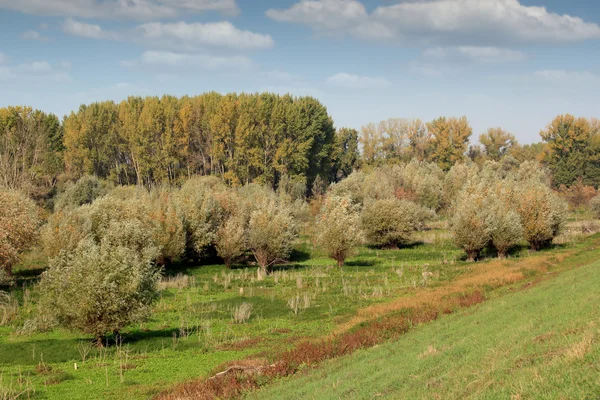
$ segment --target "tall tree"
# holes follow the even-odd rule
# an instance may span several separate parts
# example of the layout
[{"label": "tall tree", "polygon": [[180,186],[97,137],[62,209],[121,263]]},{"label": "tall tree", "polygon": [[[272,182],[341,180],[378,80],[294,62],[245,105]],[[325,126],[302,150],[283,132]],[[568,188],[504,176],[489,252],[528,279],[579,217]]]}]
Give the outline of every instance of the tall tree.
[{"label": "tall tree", "polygon": [[341,128],[336,132],[335,141],[334,171],[333,181],[339,181],[350,175],[353,171],[359,167],[360,161],[360,154],[358,146],[359,134],[355,129],[345,128]]},{"label": "tall tree", "polygon": [[432,161],[436,162],[440,168],[447,171],[456,163],[463,160],[472,131],[467,118],[464,116],[460,118],[453,118],[440,117],[427,124],[427,127],[432,136],[432,150],[431,157]]},{"label": "tall tree", "polygon": [[517,143],[515,136],[498,127],[499,128],[490,128],[486,133],[479,135],[479,140],[485,151],[488,158],[494,161],[499,161],[503,156],[509,152],[510,148]]},{"label": "tall tree", "polygon": [[542,139],[549,144],[549,151],[546,157],[546,161],[553,175],[553,183],[558,186],[563,185],[568,186],[576,182],[578,178],[584,178],[589,154],[589,146],[592,136],[590,126],[587,120],[583,118],[576,118],[569,114],[557,116],[546,128],[540,132]]}]

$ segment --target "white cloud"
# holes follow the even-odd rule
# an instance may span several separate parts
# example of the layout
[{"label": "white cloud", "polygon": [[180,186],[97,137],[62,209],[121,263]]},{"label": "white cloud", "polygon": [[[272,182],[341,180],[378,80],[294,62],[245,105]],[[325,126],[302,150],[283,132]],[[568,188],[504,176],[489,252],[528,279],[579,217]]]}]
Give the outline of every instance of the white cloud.
[{"label": "white cloud", "polygon": [[390,85],[390,83],[386,78],[362,76],[346,73],[338,73],[328,78],[327,83],[332,86],[350,89],[379,89],[384,88]]},{"label": "white cloud", "polygon": [[17,79],[25,79],[29,80],[35,78],[51,79],[58,83],[68,83],[73,81],[71,75],[64,71],[56,71],[48,61],[32,61],[34,62],[15,65],[4,65],[0,67],[0,80]]},{"label": "white cloud", "polygon": [[524,6],[517,0],[434,0],[412,1],[378,7],[369,14],[363,4],[356,0],[302,0],[286,10],[267,10],[267,16],[278,21],[304,24],[309,26],[316,31],[334,34],[348,34],[359,37],[394,38],[402,42],[412,43],[416,42],[484,46],[540,42],[566,42],[600,38],[600,26],[569,15],[561,15],[550,12],[544,7]]},{"label": "white cloud", "polygon": [[285,71],[277,70],[271,70],[273,71],[268,71],[264,72],[265,77],[266,77],[271,80],[288,82],[293,80],[293,79],[297,77],[293,74]]},{"label": "white cloud", "polygon": [[535,77],[550,81],[557,82],[596,82],[599,78],[598,76],[588,71],[577,71],[555,70],[542,70],[534,72]]},{"label": "white cloud", "polygon": [[436,47],[427,49],[422,53],[426,58],[441,61],[453,61],[457,62],[468,61],[472,61],[478,63],[501,63],[518,62],[526,60],[527,56],[522,52],[515,50],[505,48],[501,48],[489,46],[459,46],[455,47]]},{"label": "white cloud", "polygon": [[99,25],[91,24],[80,22],[69,18],[64,21],[62,28],[64,32],[71,35],[83,37],[87,38],[102,39],[110,39],[115,40],[118,38],[118,34],[113,32],[104,31]]},{"label": "white cloud", "polygon": [[198,54],[178,53],[163,51],[145,51],[140,58],[140,62],[144,64],[158,66],[177,68],[197,68],[207,70],[224,70],[222,69],[235,70],[246,69],[252,67],[253,63],[249,58],[242,56],[223,57],[204,54]]},{"label": "white cloud", "polygon": [[209,11],[215,11],[230,15],[238,13],[239,10],[235,0],[17,0],[0,0],[0,8],[10,9],[29,14],[84,18],[128,19],[147,20],[162,18],[172,18],[192,12],[197,13]]},{"label": "white cloud", "polygon": [[62,60],[59,64],[60,67],[64,69],[71,69],[72,65],[72,63],[68,60]]},{"label": "white cloud", "polygon": [[31,40],[39,40],[44,41],[49,39],[45,36],[44,36],[37,31],[33,30],[27,30],[20,36],[24,39]]},{"label": "white cloud", "polygon": [[0,64],[2,64],[6,62],[7,61],[7,57],[2,53],[0,51]]},{"label": "white cloud", "polygon": [[142,38],[155,44],[163,42],[162,45],[191,47],[206,46],[225,47],[239,49],[261,49],[273,47],[274,41],[270,35],[256,33],[245,30],[241,30],[237,28],[229,22],[225,22],[205,23],[188,23],[184,22],[168,23],[155,22],[151,23],[143,24],[137,27],[137,31],[141,34]]},{"label": "white cloud", "polygon": [[51,71],[53,69],[47,61],[35,61],[28,64],[23,64],[17,67],[20,71],[27,73],[34,74],[43,74]]},{"label": "white cloud", "polygon": [[316,30],[324,31],[328,31],[340,29],[346,29],[354,24],[363,23],[368,17],[367,11],[362,3],[354,0],[305,0],[297,3],[287,10],[279,10],[271,9],[267,10],[266,15],[275,20],[282,22],[289,22],[306,24]]}]

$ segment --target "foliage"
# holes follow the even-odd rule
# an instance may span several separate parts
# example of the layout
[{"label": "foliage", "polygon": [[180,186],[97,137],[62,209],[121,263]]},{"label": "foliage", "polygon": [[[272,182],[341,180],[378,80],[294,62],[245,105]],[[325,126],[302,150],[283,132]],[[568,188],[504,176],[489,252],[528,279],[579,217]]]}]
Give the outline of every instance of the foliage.
[{"label": "foliage", "polygon": [[361,217],[361,225],[368,243],[375,246],[382,247],[396,247],[410,243],[413,238],[413,233],[422,227],[427,220],[432,219],[435,213],[432,211],[407,200],[400,200],[393,198],[369,202],[364,208]]},{"label": "foliage", "polygon": [[55,210],[61,210],[67,208],[73,208],[81,206],[85,204],[91,204],[96,199],[105,196],[109,190],[107,183],[94,176],[86,176],[88,175],[82,177],[75,183],[67,187],[65,191],[57,196],[55,200]]},{"label": "foliage", "polygon": [[59,210],[50,215],[47,222],[41,229],[40,240],[45,255],[50,258],[57,256],[62,251],[70,251],[75,249],[78,245],[80,241],[88,237],[92,234],[91,222],[89,216],[90,206],[85,206],[80,208]]},{"label": "foliage", "polygon": [[62,140],[63,130],[57,117],[28,107],[14,107],[0,108],[0,185],[8,188],[23,190],[34,195],[45,196],[50,191],[63,168],[62,155],[63,144]]},{"label": "foliage", "polygon": [[463,249],[466,253],[469,261],[475,261],[481,252],[491,240],[490,233],[490,227],[487,222],[488,215],[485,207],[486,195],[475,185],[469,185],[457,197],[452,208],[452,213],[450,221],[450,228],[456,245]]},{"label": "foliage", "polygon": [[261,269],[266,273],[269,266],[278,261],[283,261],[287,259],[291,253],[293,242],[297,235],[297,227],[289,208],[272,199],[268,199],[259,203],[250,214],[247,237],[248,245]]},{"label": "foliage", "polygon": [[597,155],[598,143],[595,139],[596,134],[592,130],[589,121],[584,118],[577,118],[568,114],[557,116],[546,128],[540,132],[541,137],[549,146],[549,151],[545,159],[553,175],[553,184],[557,186],[564,185],[569,186],[575,184],[580,177],[586,185],[598,186],[600,182],[600,176]]},{"label": "foliage", "polygon": [[452,118],[440,117],[427,124],[427,127],[432,136],[432,151],[431,158],[442,169],[447,172],[451,167],[464,158],[464,154],[467,150],[467,143],[472,133],[472,129],[469,124],[466,117],[456,118]]},{"label": "foliage", "polygon": [[205,255],[208,249],[214,245],[217,232],[225,216],[224,210],[214,194],[225,189],[222,183],[217,178],[211,177],[199,177],[187,181],[182,187],[177,195],[177,203],[183,218],[185,228],[187,235],[187,240],[197,255],[201,256]]},{"label": "foliage", "polygon": [[346,259],[353,248],[360,244],[362,237],[362,233],[360,229],[360,216],[358,207],[349,198],[331,197],[327,197],[323,206],[316,220],[316,242],[327,254],[331,258],[337,261],[338,266],[343,266]]},{"label": "foliage", "polygon": [[485,150],[485,153],[490,160],[498,161],[508,153],[513,146],[517,143],[514,135],[511,134],[498,127],[499,128],[490,128],[486,133],[479,135],[479,141]]},{"label": "foliage", "polygon": [[10,190],[0,190],[0,267],[6,274],[10,275],[13,265],[17,263],[22,252],[34,244],[37,239],[40,221],[38,208],[32,200],[21,192]]},{"label": "foliage", "polygon": [[597,196],[596,196],[589,201],[589,205],[592,211],[593,211],[597,218],[600,218],[600,195],[599,195]]},{"label": "foliage", "polygon": [[195,175],[218,175],[234,185],[255,182],[275,187],[280,177],[285,174],[294,179],[304,179],[309,190],[318,175],[327,180],[334,176],[335,133],[332,121],[323,105],[309,97],[297,98],[266,93],[221,95],[213,92],[194,97],[176,98],[172,96],[154,97],[131,97],[118,104],[107,102],[84,105],[65,119],[65,161],[68,172],[74,177],[91,174],[122,184],[140,184],[173,183]]},{"label": "foliage", "polygon": [[485,200],[484,209],[487,215],[486,222],[489,232],[491,243],[497,250],[499,258],[505,258],[508,250],[519,243],[523,237],[523,228],[520,215],[516,211],[514,206],[515,202],[515,195],[513,186],[505,181],[501,181],[492,185]]},{"label": "foliage", "polygon": [[564,227],[566,220],[567,206],[566,202],[546,186],[533,181],[520,186],[516,195],[517,203],[517,210],[520,215],[523,226],[525,239],[528,241],[532,249],[538,250],[552,242],[553,238],[557,236]]},{"label": "foliage", "polygon": [[40,285],[41,295],[41,309],[56,318],[57,322],[66,327],[79,330],[92,335],[99,341],[107,333],[118,332],[131,323],[142,321],[149,315],[151,303],[157,298],[157,287],[160,277],[159,270],[153,266],[150,260],[125,247],[119,246],[115,247],[106,243],[98,245],[86,239],[74,251],[61,253],[51,260],[49,268],[42,276]]},{"label": "foliage", "polygon": [[247,223],[245,216],[241,215],[235,215],[228,218],[217,231],[215,245],[218,256],[222,258],[228,268],[237,260],[244,255],[247,250],[246,227]]},{"label": "foliage", "polygon": [[359,141],[359,134],[356,130],[348,128],[341,128],[336,133],[335,140],[334,167],[335,175],[333,181],[337,182],[347,177],[360,166],[360,154],[358,145]]}]

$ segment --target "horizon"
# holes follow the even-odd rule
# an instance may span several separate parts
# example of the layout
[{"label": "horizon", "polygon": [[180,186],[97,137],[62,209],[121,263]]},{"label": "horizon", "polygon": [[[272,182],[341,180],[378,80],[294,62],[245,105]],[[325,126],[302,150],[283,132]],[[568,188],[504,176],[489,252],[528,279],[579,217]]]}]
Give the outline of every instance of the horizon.
[{"label": "horizon", "polygon": [[141,0],[131,4],[112,0],[49,1],[45,2],[0,0],[0,24],[4,27],[0,43],[0,106],[27,105],[63,117],[83,104],[106,100],[121,101],[129,96],[196,95],[207,92],[269,92],[316,97],[327,109],[337,128],[348,127],[359,130],[363,125],[391,118],[420,118],[427,122],[439,116],[467,116],[473,128],[473,141],[489,128],[499,126],[514,134],[522,144],[541,141],[539,133],[556,115],[568,113],[584,117],[595,117],[600,77],[597,65],[600,34],[600,6],[579,0],[567,3],[556,0],[487,0],[363,1],[349,0],[291,1],[264,1],[258,6],[242,0],[201,0],[181,2],[170,0]]}]

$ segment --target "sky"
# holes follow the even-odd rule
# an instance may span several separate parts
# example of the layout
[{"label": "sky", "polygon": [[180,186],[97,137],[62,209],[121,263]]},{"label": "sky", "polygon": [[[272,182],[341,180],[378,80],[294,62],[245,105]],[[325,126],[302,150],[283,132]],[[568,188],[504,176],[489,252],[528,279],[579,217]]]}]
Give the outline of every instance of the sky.
[{"label": "sky", "polygon": [[169,0],[0,0],[0,106],[27,105],[63,116],[85,103],[107,100],[119,101],[130,95],[197,95],[211,90],[223,93],[267,91],[317,97],[328,109],[337,127],[361,128],[365,124],[391,118],[420,118],[427,121],[440,116],[467,116],[476,136],[492,127],[501,127],[513,133],[522,144],[540,141],[539,133],[557,114],[569,113],[584,117],[600,116],[600,3],[595,0]]}]

